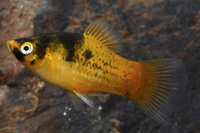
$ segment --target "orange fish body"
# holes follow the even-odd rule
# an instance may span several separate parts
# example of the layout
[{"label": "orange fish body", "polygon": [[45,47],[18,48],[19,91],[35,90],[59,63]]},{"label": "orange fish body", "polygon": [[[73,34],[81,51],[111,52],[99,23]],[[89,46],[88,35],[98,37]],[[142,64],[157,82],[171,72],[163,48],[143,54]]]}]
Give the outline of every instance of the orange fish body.
[{"label": "orange fish body", "polygon": [[162,123],[166,122],[170,115],[172,107],[177,99],[176,93],[177,94],[184,90],[185,74],[184,64],[182,60],[178,59],[164,59],[142,62],[136,62],[128,60],[115,53],[119,50],[118,45],[119,41],[114,34],[108,27],[106,22],[102,18],[92,23],[87,29],[84,34],[69,33],[44,34],[37,36],[13,40],[8,42],[8,47],[12,54],[24,65],[43,79],[64,89],[68,90],[73,102],[78,109],[79,105],[77,96],[90,106],[93,107],[93,104],[87,96],[93,96],[103,94],[102,92],[117,94],[128,98],[136,103],[149,115],[154,119]]}]

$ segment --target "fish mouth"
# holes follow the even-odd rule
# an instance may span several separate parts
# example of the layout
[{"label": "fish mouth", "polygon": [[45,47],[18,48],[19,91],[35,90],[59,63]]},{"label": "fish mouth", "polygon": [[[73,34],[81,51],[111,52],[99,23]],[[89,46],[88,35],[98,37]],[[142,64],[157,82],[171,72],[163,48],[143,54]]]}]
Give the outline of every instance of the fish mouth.
[{"label": "fish mouth", "polygon": [[12,46],[14,42],[15,41],[11,40],[7,42],[7,46],[10,52],[12,52]]},{"label": "fish mouth", "polygon": [[11,40],[7,42],[7,46],[11,53],[12,52],[13,52],[14,47],[15,48],[18,48],[19,47],[18,43],[14,40]]},{"label": "fish mouth", "polygon": [[13,55],[13,56],[19,60],[20,61],[24,61],[24,56],[19,49],[19,45],[20,47],[19,43],[14,40],[11,40],[7,42],[7,45],[9,50]]}]

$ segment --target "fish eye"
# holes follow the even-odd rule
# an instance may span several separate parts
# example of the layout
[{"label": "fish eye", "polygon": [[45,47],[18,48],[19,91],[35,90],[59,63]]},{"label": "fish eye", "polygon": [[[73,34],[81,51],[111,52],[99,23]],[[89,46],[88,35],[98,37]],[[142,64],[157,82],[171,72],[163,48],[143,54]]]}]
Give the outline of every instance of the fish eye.
[{"label": "fish eye", "polygon": [[33,50],[33,47],[31,43],[29,42],[24,42],[26,43],[22,44],[20,49],[22,53],[28,55],[26,54],[30,54]]}]

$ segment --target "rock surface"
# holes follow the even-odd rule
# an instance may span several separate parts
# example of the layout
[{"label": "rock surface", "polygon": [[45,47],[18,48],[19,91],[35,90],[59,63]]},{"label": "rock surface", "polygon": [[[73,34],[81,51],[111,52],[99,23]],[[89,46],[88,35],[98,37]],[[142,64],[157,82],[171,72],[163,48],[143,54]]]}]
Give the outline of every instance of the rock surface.
[{"label": "rock surface", "polygon": [[[32,1],[26,0],[8,0],[6,1],[0,1],[0,46],[1,50],[0,55],[0,133],[99,133],[153,133],[200,133],[200,32],[200,1],[198,0],[103,0],[36,0]],[[162,125],[154,121],[143,113],[137,106],[129,100],[123,97],[111,94],[105,97],[92,97],[95,107],[94,109],[86,105],[79,111],[75,109],[67,95],[67,91],[52,85],[40,79],[26,68],[19,64],[9,52],[6,45],[6,41],[22,37],[27,37],[32,35],[41,33],[62,31],[83,33],[90,22],[101,17],[106,18],[114,29],[118,34],[124,45],[120,54],[127,59],[138,61],[142,61],[163,58],[180,58],[185,61],[187,74],[186,91],[183,97],[173,111],[169,125]]]}]

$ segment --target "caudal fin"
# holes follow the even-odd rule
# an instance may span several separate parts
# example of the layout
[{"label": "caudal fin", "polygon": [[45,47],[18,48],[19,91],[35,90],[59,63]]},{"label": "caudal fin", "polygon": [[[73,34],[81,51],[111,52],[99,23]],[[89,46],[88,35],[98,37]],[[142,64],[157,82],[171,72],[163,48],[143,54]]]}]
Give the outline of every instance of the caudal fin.
[{"label": "caudal fin", "polygon": [[132,100],[138,104],[145,113],[153,118],[153,119],[162,123],[166,123],[171,114],[172,110],[172,107],[176,104],[178,100],[184,92],[185,88],[186,77],[185,72],[185,66],[183,60],[179,59],[160,59],[158,60],[157,60],[141,62],[142,71],[141,84],[140,89],[137,90],[137,93]]}]

